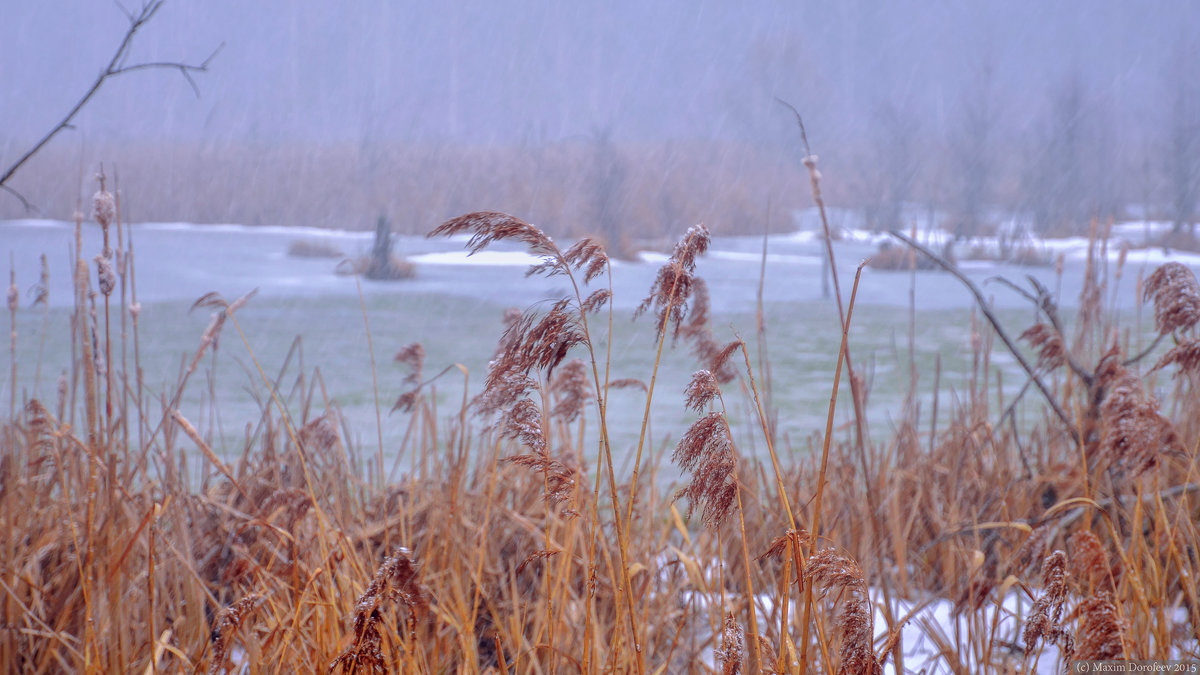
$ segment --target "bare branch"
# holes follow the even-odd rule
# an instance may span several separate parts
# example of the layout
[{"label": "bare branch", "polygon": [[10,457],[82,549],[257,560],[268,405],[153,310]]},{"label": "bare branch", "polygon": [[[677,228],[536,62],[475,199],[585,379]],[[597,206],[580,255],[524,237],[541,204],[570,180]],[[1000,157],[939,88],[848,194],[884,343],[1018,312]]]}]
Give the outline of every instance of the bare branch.
[{"label": "bare branch", "polygon": [[32,212],[36,210],[32,204],[20,193],[7,185],[0,184],[0,188],[8,192],[14,196],[20,201],[27,212]]},{"label": "bare branch", "polygon": [[1157,348],[1167,335],[1166,333],[1160,333],[1150,345],[1144,350],[1138,354],[1125,360],[1122,364],[1128,367],[1136,364],[1149,355]]},{"label": "bare branch", "polygon": [[107,79],[138,70],[163,68],[178,69],[199,98],[199,90],[190,73],[206,72],[211,61],[225,44],[223,43],[206,59],[197,65],[180,62],[153,62],[124,65],[136,32],[151,19],[162,6],[165,0],[157,0],[144,4],[136,15],[117,3],[118,8],[130,19],[130,25],[105,69],[97,77],[90,87],[63,118],[27,151],[0,175],[0,187],[18,197],[27,211],[35,210],[32,204],[6,184],[10,178],[61,131],[71,128],[73,119],[98,91]]},{"label": "bare branch", "polygon": [[1025,358],[993,312],[979,288],[954,265],[932,251],[898,231],[890,231],[891,235],[926,256],[936,264],[954,276],[968,288],[975,298],[982,312],[1007,348],[1013,355],[1031,380],[1035,384],[1064,426],[1078,443],[1078,432],[1048,388]]}]

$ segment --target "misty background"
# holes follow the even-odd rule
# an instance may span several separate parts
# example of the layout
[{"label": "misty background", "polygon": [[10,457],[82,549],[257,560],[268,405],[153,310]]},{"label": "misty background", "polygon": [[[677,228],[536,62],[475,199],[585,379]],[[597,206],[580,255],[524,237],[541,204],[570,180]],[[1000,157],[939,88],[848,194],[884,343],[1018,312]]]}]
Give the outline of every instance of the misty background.
[{"label": "misty background", "polygon": [[[811,204],[800,133],[781,97],[803,113],[813,152],[820,156],[827,201],[859,212],[870,228],[906,227],[922,209],[960,234],[989,233],[1011,216],[1040,233],[1081,232],[1092,218],[1152,217],[1190,231],[1200,190],[1200,3],[1178,1],[776,2],[613,1],[594,3],[464,1],[453,3],[172,0],[137,34],[127,63],[166,61],[199,63],[220,47],[207,72],[194,75],[200,97],[176,70],[150,70],[111,78],[76,120],[7,183],[37,207],[31,215],[14,196],[0,192],[0,217],[70,218],[81,197],[92,194],[99,165],[117,177],[130,220],[260,224],[368,229],[383,215],[397,232],[424,233],[448,217],[484,208],[511,212],[560,235],[599,234],[616,247],[634,240],[673,239],[688,225],[703,220],[718,234],[794,230],[793,213]],[[0,29],[0,169],[12,164],[72,107],[115,52],[129,21],[113,2],[5,2]]]}]

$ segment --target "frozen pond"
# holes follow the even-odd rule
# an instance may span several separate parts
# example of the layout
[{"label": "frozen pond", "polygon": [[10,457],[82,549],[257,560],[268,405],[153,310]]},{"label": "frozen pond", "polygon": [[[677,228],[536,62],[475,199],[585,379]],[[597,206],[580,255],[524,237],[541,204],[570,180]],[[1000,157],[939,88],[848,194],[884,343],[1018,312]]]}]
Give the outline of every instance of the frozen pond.
[{"label": "frozen pond", "polygon": [[[297,336],[302,337],[302,359],[293,360],[286,382],[294,381],[301,363],[308,374],[319,367],[327,391],[343,412],[352,441],[372,450],[376,445],[375,401],[364,315],[370,324],[377,364],[385,446],[396,447],[407,423],[400,414],[387,415],[407,373],[390,358],[403,344],[422,342],[427,352],[426,375],[458,362],[468,367],[472,394],[479,388],[508,307],[529,308],[569,292],[562,278],[524,277],[531,258],[519,249],[501,246],[475,257],[466,257],[462,240],[397,237],[396,252],[416,263],[416,278],[396,283],[362,282],[363,304],[354,278],[334,274],[336,260],[292,258],[285,253],[294,240],[324,241],[353,256],[367,252],[372,241],[369,233],[227,225],[141,224],[131,227],[138,299],[142,306],[142,359],[147,386],[160,393],[174,387],[183,361],[194,353],[208,320],[208,310],[186,311],[198,297],[214,291],[231,300],[256,288],[260,292],[237,316],[253,354],[274,378]],[[972,295],[945,272],[884,272],[865,269],[850,338],[856,365],[869,379],[872,433],[885,437],[908,392],[910,295],[916,299],[915,352],[923,410],[931,409],[934,365],[940,360],[943,414],[970,376]],[[780,429],[793,449],[805,450],[813,432],[823,428],[840,334],[834,302],[822,297],[821,243],[811,231],[769,237],[764,296],[771,376]],[[11,252],[21,292],[38,282],[38,256],[46,252],[50,267],[50,309],[44,334],[42,309],[24,306],[18,313],[19,386],[26,394],[52,399],[56,377],[68,365],[71,249],[74,241],[74,224],[49,221],[0,221],[0,250]],[[254,419],[264,392],[246,348],[233,326],[226,326],[216,360],[205,358],[205,382],[193,381],[181,407],[225,442],[223,452],[237,452],[247,419]],[[753,345],[763,241],[760,237],[717,238],[696,270],[710,285],[717,340],[729,340],[736,331]],[[614,263],[613,378],[649,378],[655,347],[652,322],[628,318],[647,292],[665,253],[646,251],[639,261]],[[1076,303],[1086,258],[1086,241],[1068,239],[1043,245],[1052,255],[1062,252],[1065,270],[1060,283],[1053,266],[1034,268],[966,261],[960,267],[993,298],[1015,336],[1034,317],[1027,300],[988,279],[1001,275],[1021,284],[1028,273],[1056,292],[1068,314]],[[682,407],[682,388],[697,363],[683,344],[666,354],[655,397],[651,447],[659,448],[693,419]],[[1123,279],[1107,298],[1132,322],[1139,316],[1134,283],[1165,258],[1163,250],[1129,250]],[[848,297],[856,264],[879,249],[880,236],[851,232],[834,244],[843,293]],[[643,399],[640,392],[613,393],[614,440],[627,448],[635,444]],[[452,414],[462,395],[461,377],[438,381],[439,414]],[[1023,382],[1010,355],[998,346],[992,364],[1005,370],[1004,388],[1014,392]],[[100,249],[98,227],[85,225],[83,246],[88,260]],[[752,419],[746,397],[735,397],[734,421]],[[755,453],[762,441],[746,421],[744,447]],[[1144,232],[1139,224],[1116,229],[1133,240]],[[1108,264],[1114,269],[1120,246],[1111,243]],[[849,412],[844,386],[839,421]],[[1149,331],[1148,314],[1138,324]]]}]

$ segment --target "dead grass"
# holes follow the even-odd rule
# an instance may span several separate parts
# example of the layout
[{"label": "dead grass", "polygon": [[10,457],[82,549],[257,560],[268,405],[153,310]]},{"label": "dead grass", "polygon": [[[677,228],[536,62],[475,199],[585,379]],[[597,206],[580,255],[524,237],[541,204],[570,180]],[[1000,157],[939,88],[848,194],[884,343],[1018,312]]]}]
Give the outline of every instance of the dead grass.
[{"label": "dead grass", "polygon": [[[1041,355],[1038,372],[1074,424],[1065,425],[1035,402],[1024,425],[997,411],[990,338],[974,341],[975,369],[954,396],[933,392],[951,420],[936,425],[915,405],[897,413],[892,433],[860,437],[832,427],[805,449],[771,437],[769,397],[746,355],[744,369],[732,357],[744,344],[697,350],[705,361],[687,392],[667,392],[700,415],[676,449],[675,461],[692,475],[682,493],[704,523],[688,521],[656,476],[654,452],[624,477],[607,439],[606,404],[610,388],[605,352],[608,258],[593,242],[562,252],[533,225],[504,214],[477,214],[447,222],[439,233],[471,232],[480,247],[497,238],[523,242],[544,260],[535,270],[564,277],[573,291],[560,301],[511,318],[479,396],[454,410],[438,409],[422,384],[423,350],[409,345],[396,357],[412,369],[403,403],[408,471],[395,482],[351,468],[362,465],[336,410],[304,373],[291,373],[305,400],[288,408],[249,350],[242,356],[272,395],[246,425],[243,447],[212,449],[212,423],[181,403],[208,346],[241,332],[237,314],[255,311],[250,297],[230,303],[208,295],[199,302],[217,313],[174,391],[153,397],[140,386],[137,363],[116,358],[137,335],[134,267],[116,265],[113,303],[95,302],[84,250],[79,252],[74,352],[59,402],[24,401],[0,430],[0,662],[10,672],[432,672],[876,672],[888,660],[915,671],[930,664],[907,662],[894,603],[878,626],[867,594],[878,588],[891,599],[955,599],[970,628],[949,638],[935,625],[919,624],[932,642],[946,645],[939,667],[974,672],[1028,672],[1051,642],[1096,657],[1197,658],[1200,612],[1194,580],[1200,574],[1198,404],[1191,371],[1179,375],[1160,401],[1151,372],[1113,335],[1125,335],[1100,306],[1066,327],[1051,310],[1027,336]],[[657,278],[646,305],[659,349],[669,333],[710,338],[687,312],[702,310],[693,260],[706,233],[692,230]],[[1195,322],[1172,320],[1191,307],[1170,290],[1195,284],[1176,269],[1170,284],[1151,285],[1163,332],[1184,343]],[[1014,592],[1033,604],[1026,616],[1008,616],[999,603]],[[764,442],[772,451],[771,465],[759,464],[740,449]],[[1025,641],[1014,649],[996,628],[1021,625]],[[104,330],[131,311],[131,334]],[[583,445],[588,428],[598,431],[598,448]]]}]

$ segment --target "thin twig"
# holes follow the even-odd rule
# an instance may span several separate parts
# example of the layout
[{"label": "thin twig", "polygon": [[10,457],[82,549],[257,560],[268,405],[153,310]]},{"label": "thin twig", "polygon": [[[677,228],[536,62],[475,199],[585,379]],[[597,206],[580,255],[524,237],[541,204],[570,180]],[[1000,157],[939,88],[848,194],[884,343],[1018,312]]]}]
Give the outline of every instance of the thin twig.
[{"label": "thin twig", "polygon": [[928,257],[939,266],[954,276],[965,285],[975,298],[983,313],[999,337],[1043,395],[1052,409],[1076,442],[1079,442],[1079,433],[1049,389],[1016,346],[1014,341],[1000,323],[979,288],[954,265],[932,251],[903,234],[893,230],[889,234]]},{"label": "thin twig", "polygon": [[158,0],[145,5],[136,15],[126,12],[130,25],[106,68],[100,73],[90,87],[63,118],[48,132],[0,175],[0,187],[18,198],[27,211],[34,211],[33,205],[20,194],[6,184],[19,168],[34,156],[58,134],[65,129],[72,128],[72,120],[97,92],[108,78],[139,70],[164,68],[178,69],[199,97],[199,89],[191,76],[192,72],[206,72],[210,63],[225,44],[219,45],[204,61],[197,65],[178,62],[148,62],[127,66],[122,63],[127,56],[134,37],[138,30],[149,21],[161,7],[165,0]]}]

